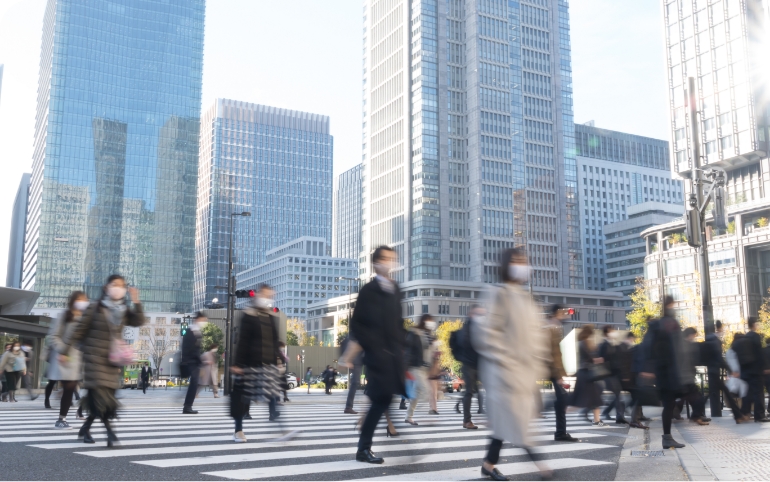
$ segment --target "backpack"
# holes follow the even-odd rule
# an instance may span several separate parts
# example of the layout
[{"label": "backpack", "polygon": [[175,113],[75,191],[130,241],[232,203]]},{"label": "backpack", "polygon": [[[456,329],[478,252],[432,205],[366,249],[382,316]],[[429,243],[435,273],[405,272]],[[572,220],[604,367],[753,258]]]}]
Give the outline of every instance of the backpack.
[{"label": "backpack", "polygon": [[733,349],[736,353],[738,357],[739,364],[742,366],[754,364],[755,360],[754,352],[751,345],[751,340],[745,336],[733,344]]},{"label": "backpack", "polygon": [[450,335],[448,343],[451,353],[455,360],[462,361],[463,359],[462,338],[463,340],[465,333],[460,333],[465,330],[465,324],[463,327],[457,330],[453,331]]}]

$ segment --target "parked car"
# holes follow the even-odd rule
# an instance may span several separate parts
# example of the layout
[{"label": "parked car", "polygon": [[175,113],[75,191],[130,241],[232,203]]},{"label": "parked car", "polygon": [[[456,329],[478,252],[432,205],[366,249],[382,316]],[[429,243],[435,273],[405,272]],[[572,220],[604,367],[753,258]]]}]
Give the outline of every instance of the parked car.
[{"label": "parked car", "polygon": [[446,374],[441,376],[439,380],[439,385],[449,393],[451,393],[455,391],[460,392],[463,388],[462,379],[461,379],[455,375]]},{"label": "parked car", "polygon": [[286,381],[289,389],[292,389],[298,386],[298,379],[295,375],[290,372],[286,374]]}]

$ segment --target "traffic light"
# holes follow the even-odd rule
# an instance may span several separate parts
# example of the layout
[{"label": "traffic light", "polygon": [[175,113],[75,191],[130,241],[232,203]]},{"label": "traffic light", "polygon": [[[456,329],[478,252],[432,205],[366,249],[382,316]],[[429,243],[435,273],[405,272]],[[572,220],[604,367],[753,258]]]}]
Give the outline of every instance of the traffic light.
[{"label": "traffic light", "polygon": [[255,297],[256,293],[255,290],[251,289],[252,290],[236,290],[235,295],[236,293],[236,298],[251,298]]},{"label": "traffic light", "polygon": [[573,308],[569,308],[568,307],[567,312],[570,315],[574,315],[575,313],[575,309]]},{"label": "traffic light", "polygon": [[181,324],[181,335],[183,336],[185,335],[187,331],[189,326],[187,321],[183,321]]},{"label": "traffic light", "polygon": [[280,311],[278,307],[273,307],[273,311],[274,313],[278,313]]}]

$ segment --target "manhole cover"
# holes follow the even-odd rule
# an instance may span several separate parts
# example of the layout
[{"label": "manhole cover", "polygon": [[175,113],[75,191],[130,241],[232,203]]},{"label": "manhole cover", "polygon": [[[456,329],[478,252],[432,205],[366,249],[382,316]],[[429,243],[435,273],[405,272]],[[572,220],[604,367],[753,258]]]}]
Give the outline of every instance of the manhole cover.
[{"label": "manhole cover", "polygon": [[664,456],[664,452],[662,451],[631,451],[631,456],[634,457],[660,457]]}]

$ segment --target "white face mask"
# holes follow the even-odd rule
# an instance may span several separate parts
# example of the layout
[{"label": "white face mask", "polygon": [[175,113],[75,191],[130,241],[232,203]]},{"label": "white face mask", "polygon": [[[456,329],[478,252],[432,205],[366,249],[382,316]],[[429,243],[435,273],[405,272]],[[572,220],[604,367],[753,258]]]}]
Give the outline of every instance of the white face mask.
[{"label": "white face mask", "polygon": [[23,349],[21,350],[27,353],[30,351],[30,347],[28,346],[24,346],[20,349]]},{"label": "white face mask", "polygon": [[388,277],[392,269],[391,263],[386,262],[373,263],[373,268],[376,274],[381,276]]},{"label": "white face mask", "polygon": [[14,352],[16,352],[20,351],[20,347],[18,346],[14,346],[13,349]]},{"label": "white face mask", "polygon": [[428,331],[434,331],[436,328],[436,322],[434,321],[430,321],[425,323],[425,326]]},{"label": "white face mask", "polygon": [[75,301],[73,305],[73,308],[78,311],[85,311],[89,306],[90,302],[81,300],[79,301]]},{"label": "white face mask", "polygon": [[529,281],[530,267],[526,265],[518,264],[509,264],[508,269],[508,274],[511,279],[518,282],[523,283]]},{"label": "white face mask", "polygon": [[271,307],[272,305],[272,300],[269,298],[258,297],[260,298],[255,298],[255,304],[258,308],[267,309]]},{"label": "white face mask", "polygon": [[115,286],[108,286],[107,293],[110,298],[115,301],[122,299],[125,297],[127,291],[125,287]]}]

